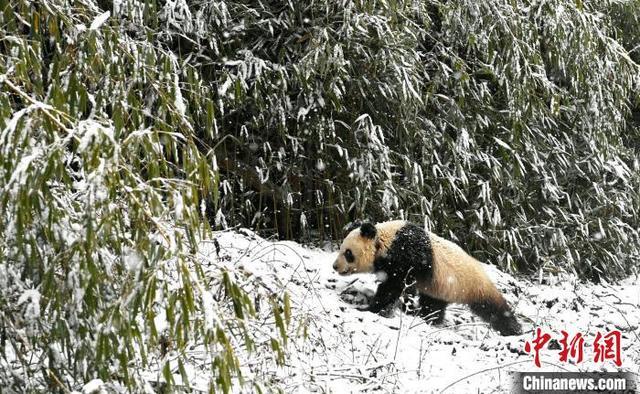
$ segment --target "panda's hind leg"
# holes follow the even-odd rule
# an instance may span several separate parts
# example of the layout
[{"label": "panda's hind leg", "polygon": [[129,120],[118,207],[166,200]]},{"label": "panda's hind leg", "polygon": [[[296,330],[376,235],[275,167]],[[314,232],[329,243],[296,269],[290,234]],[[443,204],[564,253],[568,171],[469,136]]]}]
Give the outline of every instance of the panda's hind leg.
[{"label": "panda's hind leg", "polygon": [[520,324],[517,320],[512,310],[504,300],[494,301],[485,300],[481,302],[477,302],[470,305],[471,310],[488,323],[503,336],[516,335],[522,335],[522,329]]},{"label": "panda's hind leg", "polygon": [[419,302],[420,306],[419,315],[427,321],[435,324],[439,324],[443,322],[445,315],[445,310],[448,303],[445,301],[431,297],[425,294],[420,294]]}]

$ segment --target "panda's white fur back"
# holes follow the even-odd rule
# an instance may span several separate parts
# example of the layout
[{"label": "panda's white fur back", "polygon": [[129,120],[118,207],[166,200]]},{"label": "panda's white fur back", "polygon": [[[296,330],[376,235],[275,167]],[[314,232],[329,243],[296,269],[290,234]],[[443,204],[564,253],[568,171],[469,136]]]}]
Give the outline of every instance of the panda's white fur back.
[{"label": "panda's white fur back", "polygon": [[432,297],[455,303],[463,303],[467,304],[483,300],[490,300],[500,303],[504,302],[503,298],[486,274],[477,260],[468,254],[458,245],[453,242],[440,237],[432,233],[429,233],[433,256],[433,266],[432,279],[427,283],[417,283],[419,291]]}]

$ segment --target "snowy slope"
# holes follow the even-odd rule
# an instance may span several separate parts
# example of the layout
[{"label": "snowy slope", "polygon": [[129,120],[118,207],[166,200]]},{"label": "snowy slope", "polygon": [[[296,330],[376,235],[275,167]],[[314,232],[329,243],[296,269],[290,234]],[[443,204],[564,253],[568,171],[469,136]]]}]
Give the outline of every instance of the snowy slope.
[{"label": "snowy slope", "polygon": [[[214,234],[221,250],[217,253],[213,242],[203,242],[201,254],[205,260],[224,262],[229,270],[242,272],[246,280],[245,289],[251,292],[251,284],[259,283],[260,290],[282,295],[285,289],[291,297],[293,322],[290,326],[287,360],[285,366],[263,372],[291,392],[452,392],[509,392],[511,385],[509,371],[575,371],[618,370],[611,361],[593,363],[593,353],[589,344],[585,348],[585,360],[578,364],[559,361],[558,350],[544,348],[541,353],[542,368],[533,365],[533,355],[524,352],[525,341],[531,339],[534,327],[539,327],[557,339],[561,339],[560,330],[566,330],[572,335],[582,332],[586,344],[592,343],[597,330],[604,333],[615,328],[622,331],[622,370],[640,373],[640,312],[640,288],[633,277],[617,285],[586,285],[570,278],[549,278],[553,285],[542,285],[515,278],[487,265],[486,270],[514,307],[526,333],[519,337],[502,337],[490,329],[464,306],[449,305],[446,322],[443,326],[428,325],[419,318],[398,311],[390,319],[358,310],[357,306],[365,304],[376,288],[374,275],[342,277],[332,271],[335,252],[305,247],[293,242],[275,242],[264,240],[247,229],[236,232],[223,232]],[[256,362],[250,353],[237,349],[241,362]],[[265,330],[274,330],[265,321]],[[257,299],[258,308],[264,302]]]}]

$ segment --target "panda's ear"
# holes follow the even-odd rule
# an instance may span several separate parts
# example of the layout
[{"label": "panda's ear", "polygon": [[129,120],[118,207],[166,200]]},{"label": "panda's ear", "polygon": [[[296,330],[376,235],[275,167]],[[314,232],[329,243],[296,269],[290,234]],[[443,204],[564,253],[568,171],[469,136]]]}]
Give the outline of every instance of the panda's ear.
[{"label": "panda's ear", "polygon": [[360,227],[362,223],[361,221],[357,220],[356,221],[347,223],[343,228],[343,238],[347,236],[349,233],[355,229]]},{"label": "panda's ear", "polygon": [[362,236],[366,238],[373,239],[375,238],[377,231],[376,227],[370,222],[366,222],[361,225],[360,230]]}]

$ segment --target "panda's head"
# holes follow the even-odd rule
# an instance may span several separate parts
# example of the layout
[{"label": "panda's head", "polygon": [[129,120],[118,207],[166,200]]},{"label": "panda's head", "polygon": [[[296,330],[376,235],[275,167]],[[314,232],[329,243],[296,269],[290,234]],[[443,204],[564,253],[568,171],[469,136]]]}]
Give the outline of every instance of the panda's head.
[{"label": "panda's head", "polygon": [[374,263],[378,249],[377,244],[377,229],[371,222],[365,222],[358,227],[350,231],[343,241],[339,251],[339,254],[332,267],[341,275],[347,275],[355,273],[363,273],[372,272],[374,267]]}]

